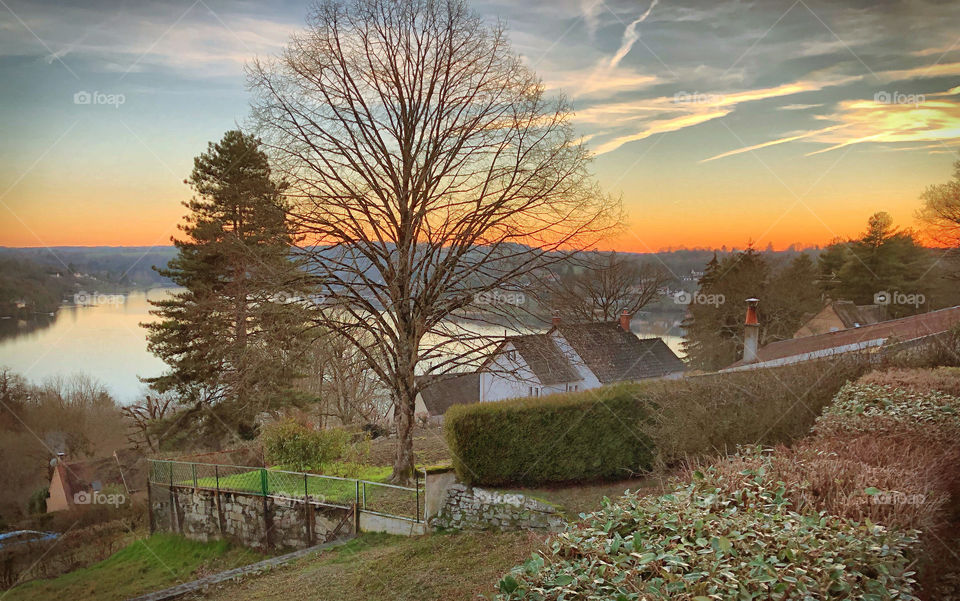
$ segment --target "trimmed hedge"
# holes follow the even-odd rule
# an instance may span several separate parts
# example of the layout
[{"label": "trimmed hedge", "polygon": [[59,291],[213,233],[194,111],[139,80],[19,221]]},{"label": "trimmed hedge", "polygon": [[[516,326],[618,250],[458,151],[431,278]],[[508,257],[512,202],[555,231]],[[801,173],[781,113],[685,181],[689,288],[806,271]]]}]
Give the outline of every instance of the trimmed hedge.
[{"label": "trimmed hedge", "polygon": [[521,485],[624,478],[650,468],[652,464],[670,465],[686,459],[732,451],[739,445],[781,443],[806,435],[818,414],[847,381],[855,380],[869,368],[867,362],[855,359],[826,362],[811,362],[786,367],[614,385],[586,391],[504,401],[452,406],[445,415],[445,431],[458,477],[466,483],[488,485],[516,484]]},{"label": "trimmed hedge", "polygon": [[649,408],[635,399],[630,385],[606,387],[601,396],[591,391],[468,405],[454,405],[445,414],[445,434],[453,456],[453,464],[459,478],[469,484],[517,484],[530,485],[542,483],[624,478],[650,468],[653,460],[653,443],[642,430],[651,413]]}]

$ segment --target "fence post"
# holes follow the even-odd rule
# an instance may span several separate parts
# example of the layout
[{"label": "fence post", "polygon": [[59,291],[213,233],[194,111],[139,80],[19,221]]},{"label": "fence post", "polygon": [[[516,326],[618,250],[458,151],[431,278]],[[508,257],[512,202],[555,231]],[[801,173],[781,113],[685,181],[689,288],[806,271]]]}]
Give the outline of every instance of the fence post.
[{"label": "fence post", "polygon": [[309,500],[308,473],[303,473],[304,485],[304,499],[305,521],[307,543],[308,547],[313,546],[313,535],[312,514],[313,512]]},{"label": "fence post", "polygon": [[215,470],[215,504],[217,512],[218,522],[218,529],[221,537],[223,537],[224,529],[224,521],[222,509],[222,505],[219,487],[219,467],[216,463],[214,466]]},{"label": "fence post", "polygon": [[195,491],[198,487],[198,483],[196,471],[196,463],[191,463],[191,468],[192,474],[193,484]]},{"label": "fence post", "polygon": [[149,533],[152,535],[155,531],[154,515],[153,511],[152,494],[151,479],[152,481],[152,472],[150,477],[148,477],[147,486],[147,495],[149,518]]},{"label": "fence post", "polygon": [[262,497],[263,503],[264,533],[264,547],[269,550],[271,548],[270,535],[273,526],[268,499],[268,494],[269,490],[267,469],[261,468],[260,472],[261,478]]},{"label": "fence post", "polygon": [[415,481],[416,510],[415,515],[416,523],[420,523],[420,511],[419,488],[419,474],[415,467],[414,471]]},{"label": "fence post", "polygon": [[366,496],[365,492],[366,486],[365,487],[366,482],[364,481],[361,488],[362,494],[361,498],[362,500],[362,504],[361,506],[364,511],[366,508],[366,504],[365,502]]},{"label": "fence post", "polygon": [[354,506],[355,522],[355,529],[354,533],[359,535],[360,531],[360,484],[359,480],[356,480],[356,493]]}]

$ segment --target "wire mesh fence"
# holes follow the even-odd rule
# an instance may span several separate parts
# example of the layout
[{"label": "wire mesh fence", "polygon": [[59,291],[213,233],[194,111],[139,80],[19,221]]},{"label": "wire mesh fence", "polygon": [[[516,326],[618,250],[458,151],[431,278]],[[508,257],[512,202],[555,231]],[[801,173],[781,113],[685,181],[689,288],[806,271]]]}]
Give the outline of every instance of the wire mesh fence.
[{"label": "wire mesh fence", "polygon": [[379,482],[266,468],[163,460],[150,460],[150,483],[170,487],[183,487],[303,500],[310,503],[348,508],[355,505],[363,511],[411,520],[419,522],[423,511],[423,487],[420,481],[413,487],[405,487]]}]

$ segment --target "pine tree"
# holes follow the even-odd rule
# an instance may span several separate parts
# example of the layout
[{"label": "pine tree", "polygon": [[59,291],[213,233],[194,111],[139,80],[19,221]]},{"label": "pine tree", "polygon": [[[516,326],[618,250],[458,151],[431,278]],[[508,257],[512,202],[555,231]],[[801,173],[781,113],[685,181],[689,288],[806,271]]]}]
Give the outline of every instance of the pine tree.
[{"label": "pine tree", "polygon": [[288,301],[296,295],[301,281],[299,268],[291,253],[292,243],[282,199],[282,185],[272,179],[268,161],[255,138],[236,130],[227,132],[219,143],[210,143],[207,151],[196,158],[188,183],[197,195],[183,204],[190,210],[181,229],[185,237],[172,240],[179,253],[159,273],[183,288],[166,300],[152,301],[157,322],[146,324],[149,350],[165,361],[170,369],[163,375],[145,380],[157,393],[175,392],[183,403],[229,409],[218,413],[232,427],[249,424],[256,413],[279,403],[289,394],[300,355],[299,332],[306,320],[303,304]]},{"label": "pine tree", "polygon": [[792,336],[805,314],[817,310],[820,304],[819,295],[814,285],[816,270],[811,259],[805,255],[800,255],[781,269],[775,269],[766,256],[752,248],[720,259],[712,259],[699,282],[698,293],[690,307],[683,325],[685,332],[684,349],[689,363],[694,369],[715,370],[723,368],[741,358],[743,350],[745,299],[752,297],[760,298],[758,313],[761,328],[760,345]]},{"label": "pine tree", "polygon": [[859,238],[833,244],[821,257],[820,266],[822,287],[835,298],[853,301],[858,304],[873,304],[875,299],[889,302],[888,310],[892,316],[900,316],[927,310],[926,303],[899,302],[901,298],[928,300],[934,275],[931,269],[932,258],[930,252],[918,243],[912,231],[896,229],[887,213],[880,212],[869,217],[867,230]]}]

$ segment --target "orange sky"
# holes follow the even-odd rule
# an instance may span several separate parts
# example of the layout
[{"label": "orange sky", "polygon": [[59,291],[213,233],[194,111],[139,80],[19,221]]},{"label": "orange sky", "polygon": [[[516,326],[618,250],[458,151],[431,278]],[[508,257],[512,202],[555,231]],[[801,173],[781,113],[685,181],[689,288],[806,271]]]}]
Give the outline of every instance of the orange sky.
[{"label": "orange sky", "polygon": [[[644,2],[563,0],[510,4],[477,0],[470,5],[484,17],[506,20],[515,51],[541,76],[549,94],[566,94],[576,110],[572,125],[597,155],[593,168],[604,191],[622,196],[629,219],[623,234],[604,240],[603,248],[640,252],[683,247],[821,245],[860,233],[870,213],[887,210],[899,227],[912,227],[923,188],[949,180],[960,143],[960,52],[954,25],[960,17],[960,3],[875,7],[867,20],[861,7],[849,2],[757,3]],[[164,3],[132,3],[120,9],[94,2],[55,7],[25,0],[7,0],[19,21],[0,22],[0,215],[0,246],[167,245],[181,217],[193,158],[226,131],[245,123],[249,110],[242,66],[252,57],[276,54],[305,20],[302,6],[213,2],[187,12]],[[77,101],[86,93],[115,102]],[[901,36],[903,30],[922,31],[923,35]]]}]

